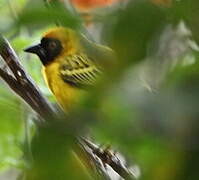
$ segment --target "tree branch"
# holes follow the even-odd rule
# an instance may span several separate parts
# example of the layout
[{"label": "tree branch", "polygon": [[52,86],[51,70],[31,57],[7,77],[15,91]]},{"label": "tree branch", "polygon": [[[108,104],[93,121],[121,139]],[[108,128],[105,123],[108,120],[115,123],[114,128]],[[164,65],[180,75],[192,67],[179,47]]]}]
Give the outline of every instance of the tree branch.
[{"label": "tree branch", "polygon": [[92,150],[93,154],[95,154],[102,162],[105,166],[106,164],[108,165],[116,172],[122,177],[125,179],[131,180],[136,179],[132,172],[128,170],[128,168],[124,166],[117,156],[114,154],[109,150],[104,150],[100,148],[95,144],[88,140],[84,138],[81,138],[81,139],[84,143],[85,144]]},{"label": "tree branch", "polygon": [[12,90],[26,101],[30,100],[27,98],[27,97],[20,88],[20,87],[15,78],[14,78],[6,72],[4,70],[0,69],[0,76],[9,86]]},{"label": "tree branch", "polygon": [[50,120],[49,116],[50,118],[54,117],[55,113],[55,112],[50,104],[44,96],[43,97],[40,91],[36,85],[25,71],[18,58],[16,54],[12,48],[7,40],[1,35],[0,36],[0,54],[5,62],[12,72],[14,76],[15,77],[13,77],[2,70],[0,75],[7,83],[16,93],[17,94],[22,97],[24,101],[32,107],[40,116],[41,117],[46,120]]}]

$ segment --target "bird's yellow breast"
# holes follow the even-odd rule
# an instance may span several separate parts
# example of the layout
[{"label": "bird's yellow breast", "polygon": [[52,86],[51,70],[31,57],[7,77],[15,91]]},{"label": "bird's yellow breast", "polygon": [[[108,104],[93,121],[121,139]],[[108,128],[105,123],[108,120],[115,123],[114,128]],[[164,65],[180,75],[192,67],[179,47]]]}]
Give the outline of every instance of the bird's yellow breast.
[{"label": "bird's yellow breast", "polygon": [[78,100],[83,92],[83,90],[77,88],[72,86],[69,84],[63,81],[63,79],[61,78],[59,70],[60,60],[58,59],[52,63],[44,67],[43,66],[42,72],[44,76],[44,78],[48,86],[56,98],[58,102],[66,112],[68,112],[70,108],[76,104],[77,104]]}]

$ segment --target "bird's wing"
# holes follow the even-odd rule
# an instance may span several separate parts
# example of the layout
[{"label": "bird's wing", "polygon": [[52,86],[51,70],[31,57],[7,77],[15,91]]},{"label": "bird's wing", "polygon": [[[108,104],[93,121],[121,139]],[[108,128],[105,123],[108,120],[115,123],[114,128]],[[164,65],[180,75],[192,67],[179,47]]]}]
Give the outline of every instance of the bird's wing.
[{"label": "bird's wing", "polygon": [[114,51],[108,47],[92,42],[85,37],[84,35],[80,34],[79,38],[80,42],[80,43],[85,54],[87,54],[91,61],[93,61],[97,64],[98,64],[106,69],[105,70],[110,67],[113,67],[117,62],[117,60],[116,55]]},{"label": "bird's wing", "polygon": [[64,82],[68,83],[73,86],[83,88],[88,86],[92,86],[96,81],[97,78],[101,72],[99,68],[99,67],[96,66],[93,61],[92,61],[84,54],[74,54],[76,55],[71,55],[66,57],[63,62],[60,66],[60,75]]}]

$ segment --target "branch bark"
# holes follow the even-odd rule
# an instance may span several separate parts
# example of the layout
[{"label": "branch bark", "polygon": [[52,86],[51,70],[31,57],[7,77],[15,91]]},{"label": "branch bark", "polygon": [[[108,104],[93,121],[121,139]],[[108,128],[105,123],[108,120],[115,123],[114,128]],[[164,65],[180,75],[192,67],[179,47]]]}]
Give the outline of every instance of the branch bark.
[{"label": "branch bark", "polygon": [[81,138],[84,143],[90,148],[94,155],[95,155],[101,160],[104,165],[108,165],[123,178],[126,179],[131,180],[136,179],[132,172],[126,167],[125,167],[116,155],[111,152],[111,150],[107,149],[104,150],[99,147],[98,146],[87,139],[83,138]]},{"label": "branch bark", "polygon": [[1,69],[0,74],[0,76],[4,79],[14,92],[22,98],[27,104],[31,106],[33,110],[39,114],[43,119],[48,120],[53,119],[51,118],[55,116],[55,111],[47,100],[42,94],[39,89],[28,74],[26,72],[20,62],[15,52],[12,48],[7,40],[1,35],[0,36],[0,54],[10,70],[13,74],[13,76],[9,74]]}]

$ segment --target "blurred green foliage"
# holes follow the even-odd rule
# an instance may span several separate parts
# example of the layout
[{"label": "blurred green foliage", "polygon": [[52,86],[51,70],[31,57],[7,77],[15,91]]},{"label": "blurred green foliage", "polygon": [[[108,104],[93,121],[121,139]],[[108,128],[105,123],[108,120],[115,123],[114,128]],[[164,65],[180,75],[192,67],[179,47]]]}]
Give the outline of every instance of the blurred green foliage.
[{"label": "blurred green foliage", "polygon": [[18,99],[6,88],[0,87],[0,92],[1,96],[0,98],[1,120],[0,135],[1,139],[0,144],[1,149],[0,152],[0,170],[3,171],[7,168],[11,166],[19,166],[20,168],[20,164],[19,160],[22,155],[21,149],[23,137],[23,118],[22,120],[23,114],[22,105]]},{"label": "blurred green foliage", "polygon": [[[98,142],[108,144],[126,156],[128,164],[138,166],[141,174],[138,179],[146,180],[150,179],[167,180],[189,180],[198,179],[199,176],[197,172],[199,152],[198,134],[199,120],[198,122],[199,75],[198,54],[197,49],[191,40],[198,43],[199,39],[198,13],[199,5],[198,0],[189,0],[173,1],[170,7],[155,4],[148,0],[138,0],[130,1],[126,4],[115,5],[108,13],[99,14],[100,10],[92,11],[94,19],[91,30],[89,24],[85,29],[83,25],[84,19],[75,11],[71,12],[59,4],[55,4],[47,8],[43,1],[37,0],[19,0],[15,1],[7,0],[0,0],[0,30],[9,40],[19,56],[23,65],[50,101],[56,102],[44,83],[40,70],[42,66],[36,57],[28,55],[23,52],[24,48],[39,41],[42,33],[46,30],[59,24],[73,28],[83,32],[89,32],[91,36],[101,36],[100,40],[113,48],[117,53],[120,67],[117,72],[107,78],[101,88],[91,93],[70,117],[75,122],[69,126],[71,134],[85,132]],[[67,148],[73,145],[67,135],[60,137],[53,127],[38,131],[32,140],[32,154],[37,166],[33,166],[35,174],[29,173],[29,179],[42,179],[42,177],[59,177],[59,179],[94,179],[86,171],[80,174],[76,163],[71,163],[71,151]],[[25,138],[25,128],[24,123],[26,118],[31,113],[21,100],[14,94],[10,92],[9,88],[1,80],[0,91],[0,173],[12,167],[22,167],[24,153],[23,145]],[[182,26],[178,31],[178,24],[183,21],[187,28],[188,36]],[[189,63],[190,58],[185,56],[192,54],[193,62]],[[173,40],[177,37],[185,41]],[[149,83],[144,79],[150,79]],[[152,87],[156,83],[156,89]]]}]

